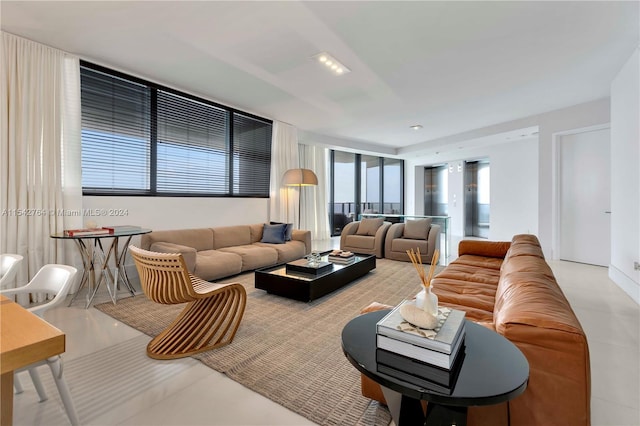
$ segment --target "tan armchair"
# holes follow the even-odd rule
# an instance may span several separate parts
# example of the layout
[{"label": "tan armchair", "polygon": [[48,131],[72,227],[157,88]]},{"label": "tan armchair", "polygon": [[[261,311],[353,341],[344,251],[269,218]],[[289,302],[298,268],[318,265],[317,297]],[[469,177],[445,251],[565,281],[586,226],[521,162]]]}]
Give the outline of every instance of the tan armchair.
[{"label": "tan armchair", "polygon": [[385,257],[389,259],[409,262],[410,260],[406,251],[412,249],[415,251],[420,250],[421,260],[423,264],[430,264],[435,250],[440,248],[440,235],[441,229],[439,225],[433,225],[430,217],[425,219],[409,220],[404,223],[399,223],[391,225],[387,233],[385,241]]},{"label": "tan armchair", "polygon": [[374,255],[378,258],[384,257],[384,247],[387,231],[391,225],[391,222],[386,222],[381,218],[365,218],[360,221],[348,223],[343,229],[340,240],[340,249],[362,254],[370,254]]}]

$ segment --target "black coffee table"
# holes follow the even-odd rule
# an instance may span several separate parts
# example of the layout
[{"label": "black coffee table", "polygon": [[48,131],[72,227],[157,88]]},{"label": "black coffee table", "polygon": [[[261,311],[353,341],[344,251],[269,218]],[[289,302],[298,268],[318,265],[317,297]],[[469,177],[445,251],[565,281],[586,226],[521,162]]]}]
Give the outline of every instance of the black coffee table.
[{"label": "black coffee table", "polygon": [[[356,255],[353,263],[347,265],[335,263],[329,271],[318,274],[310,274],[294,271],[287,271],[286,264],[258,269],[255,273],[255,288],[262,289],[270,293],[289,298],[306,302],[314,300],[348,284],[376,268],[376,259],[374,255]],[[322,261],[328,261],[326,254],[322,257]]]},{"label": "black coffee table", "polygon": [[[515,345],[499,334],[479,325],[467,320],[465,342],[466,348],[465,356],[455,386],[450,394],[444,394],[417,386],[378,372],[376,366],[376,323],[390,311],[384,310],[362,315],[351,320],[344,328],[342,334],[342,347],[347,358],[359,371],[381,385],[384,394],[395,422],[397,426],[418,425],[435,425],[447,424],[466,425],[467,406],[492,405],[508,401],[523,393],[527,385],[529,374],[529,366],[525,357]],[[419,400],[429,401],[426,418]]]}]

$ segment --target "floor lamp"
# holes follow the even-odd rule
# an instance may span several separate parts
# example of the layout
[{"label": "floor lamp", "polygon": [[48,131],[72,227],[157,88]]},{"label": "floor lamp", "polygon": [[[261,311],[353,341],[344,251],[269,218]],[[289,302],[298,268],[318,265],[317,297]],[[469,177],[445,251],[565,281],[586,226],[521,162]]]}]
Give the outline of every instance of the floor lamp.
[{"label": "floor lamp", "polygon": [[315,186],[319,183],[317,177],[313,171],[309,169],[296,168],[287,170],[283,176],[282,183],[285,186],[291,186],[298,187],[298,229],[300,229],[301,219],[300,215],[301,209],[301,187],[306,186]]}]

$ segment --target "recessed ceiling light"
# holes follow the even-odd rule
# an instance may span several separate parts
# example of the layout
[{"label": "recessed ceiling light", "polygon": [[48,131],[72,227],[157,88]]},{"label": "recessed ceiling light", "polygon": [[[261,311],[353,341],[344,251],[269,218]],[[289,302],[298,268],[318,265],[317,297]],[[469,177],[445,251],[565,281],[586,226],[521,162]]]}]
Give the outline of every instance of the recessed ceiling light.
[{"label": "recessed ceiling light", "polygon": [[348,73],[351,71],[348,67],[344,66],[341,62],[334,58],[333,56],[326,52],[322,52],[312,57],[323,64],[329,69],[336,75],[340,75]]},{"label": "recessed ceiling light", "polygon": [[410,128],[417,131],[418,130],[422,129],[423,127],[422,125],[416,124],[418,125],[414,125],[410,126]]}]

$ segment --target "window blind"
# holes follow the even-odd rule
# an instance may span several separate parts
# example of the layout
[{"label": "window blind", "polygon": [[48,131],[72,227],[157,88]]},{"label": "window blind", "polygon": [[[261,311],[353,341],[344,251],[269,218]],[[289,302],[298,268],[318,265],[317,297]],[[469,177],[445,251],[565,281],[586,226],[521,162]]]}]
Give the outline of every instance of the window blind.
[{"label": "window blind", "polygon": [[157,192],[217,194],[223,195],[228,193],[229,170],[228,161],[228,111],[170,93],[158,90],[157,101]]},{"label": "window blind", "polygon": [[149,173],[150,151],[150,129],[149,122],[150,100],[149,91],[147,87],[96,71],[83,68],[81,74],[82,136],[82,182],[84,190],[104,191],[111,192],[115,191],[128,192],[148,191],[150,187]]},{"label": "window blind", "polygon": [[262,194],[269,194],[270,158],[272,130],[272,124],[238,113],[234,113],[233,118],[233,167],[234,171],[233,194],[243,196],[256,196]]},{"label": "window blind", "polygon": [[132,194],[186,196],[220,196],[269,197],[272,122],[268,120],[98,66],[81,62],[83,192],[87,194],[127,195]]}]

